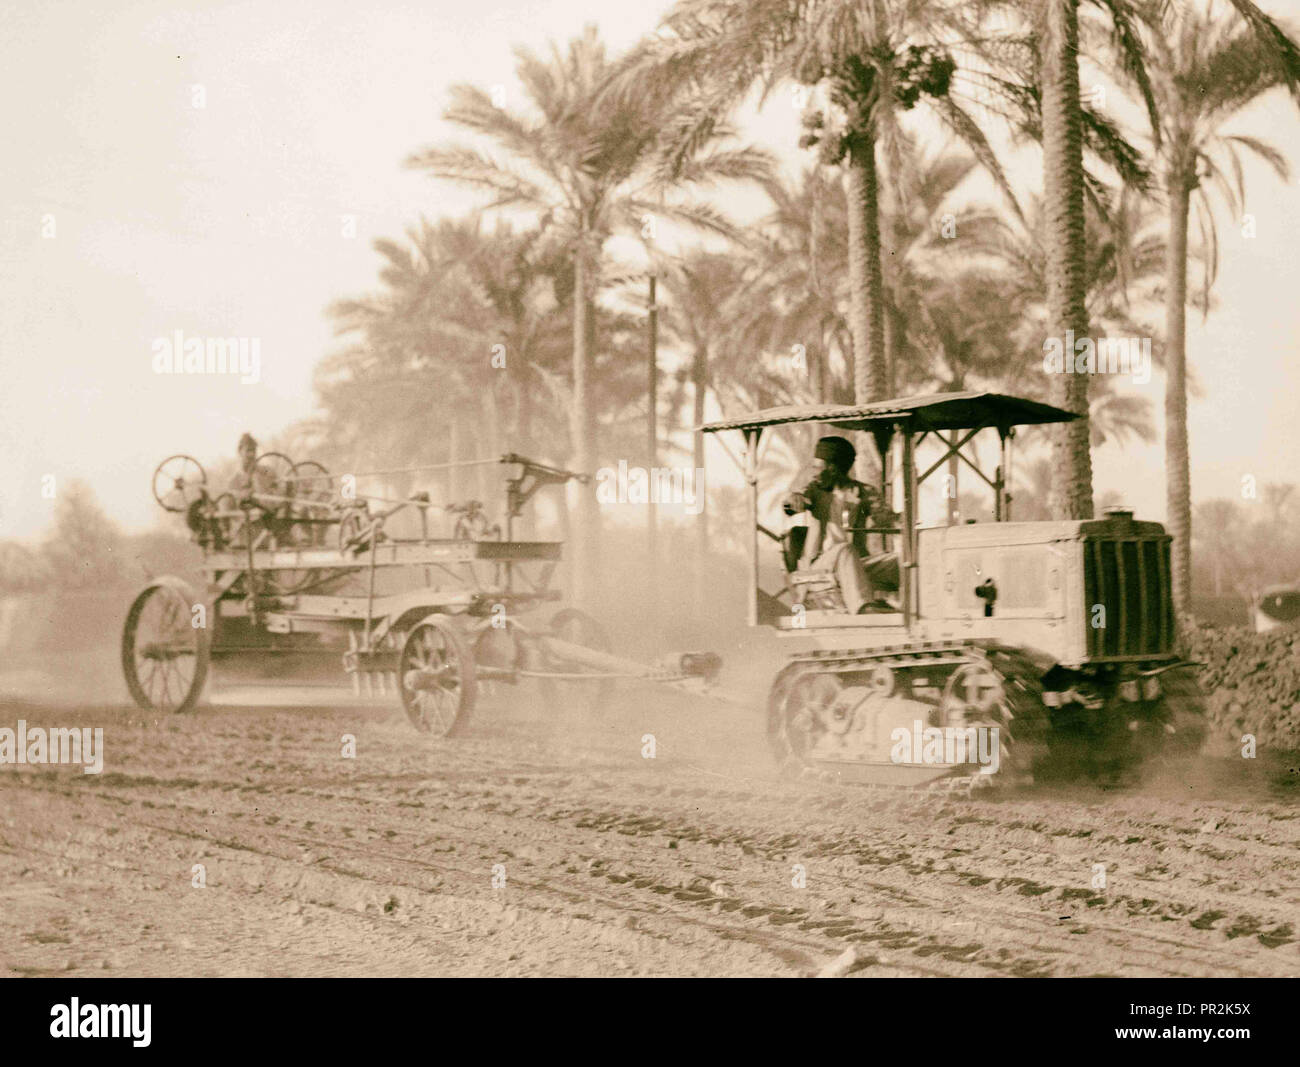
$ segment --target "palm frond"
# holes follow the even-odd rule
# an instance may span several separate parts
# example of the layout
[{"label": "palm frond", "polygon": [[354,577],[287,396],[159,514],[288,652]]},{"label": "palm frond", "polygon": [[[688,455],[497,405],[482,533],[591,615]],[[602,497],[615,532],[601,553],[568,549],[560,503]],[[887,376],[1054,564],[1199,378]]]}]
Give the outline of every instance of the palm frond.
[{"label": "palm frond", "polygon": [[408,168],[426,171],[432,177],[456,182],[493,193],[492,201],[486,206],[492,208],[511,206],[542,207],[549,201],[542,190],[532,181],[482,152],[471,147],[454,145],[445,147],[430,147],[412,154],[405,163]]},{"label": "palm frond", "polygon": [[1278,149],[1259,138],[1243,135],[1231,135],[1223,139],[1229,143],[1240,145],[1250,151],[1269,165],[1283,182],[1291,182],[1291,173],[1289,164],[1284,154]]}]

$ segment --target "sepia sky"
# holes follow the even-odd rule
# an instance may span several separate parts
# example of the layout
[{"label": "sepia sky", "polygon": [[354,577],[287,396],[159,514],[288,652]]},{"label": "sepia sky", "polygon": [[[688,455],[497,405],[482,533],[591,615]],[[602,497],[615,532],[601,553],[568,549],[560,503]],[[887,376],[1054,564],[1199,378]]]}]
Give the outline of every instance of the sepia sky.
[{"label": "sepia sky", "polygon": [[[0,1],[0,209],[0,539],[39,536],[54,503],[40,495],[43,475],[87,480],[108,512],[127,529],[141,529],[161,517],[148,489],[152,469],[168,453],[229,456],[242,430],[266,439],[312,410],[312,365],[335,345],[322,311],[331,300],[373,287],[378,260],[369,243],[378,236],[396,236],[419,215],[462,214],[473,198],[400,167],[411,150],[453,134],[439,118],[452,82],[503,83],[516,101],[512,47],[566,40],[594,21],[613,51],[652,28],[667,5],[616,4],[597,0],[481,0],[477,3],[311,2],[107,5]],[[1189,361],[1204,390],[1189,408],[1194,497],[1239,496],[1242,477],[1300,481],[1300,180],[1285,186],[1262,166],[1247,160],[1248,209],[1257,219],[1254,239],[1221,212],[1222,261],[1215,309],[1207,325],[1189,312]],[[260,382],[153,373],[153,341],[179,330],[190,336],[257,337],[261,345]],[[1094,454],[1097,490],[1117,489],[1144,518],[1164,518],[1162,444],[1103,447]],[[1300,115],[1276,93],[1236,123],[1239,131],[1272,139],[1300,174]],[[749,136],[797,167],[796,114],[780,100],[745,127]],[[1163,419],[1163,381],[1158,373],[1142,389]],[[355,217],[355,236],[346,236],[344,216]]]}]

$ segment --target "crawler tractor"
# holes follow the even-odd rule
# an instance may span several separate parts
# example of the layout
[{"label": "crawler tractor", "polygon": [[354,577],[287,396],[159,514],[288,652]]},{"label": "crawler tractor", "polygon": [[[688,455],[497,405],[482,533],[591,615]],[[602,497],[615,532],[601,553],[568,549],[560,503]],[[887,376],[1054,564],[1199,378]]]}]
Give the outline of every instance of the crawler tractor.
[{"label": "crawler tractor", "polygon": [[[963,392],[845,406],[787,406],[706,424],[705,433],[739,432],[744,442],[738,458],[748,485],[751,526],[749,624],[772,626],[789,653],[769,692],[767,732],[780,764],[800,774],[902,785],[954,785],[1080,772],[1108,779],[1157,749],[1198,750],[1204,731],[1194,671],[1178,656],[1170,586],[1170,537],[1158,523],[1136,521],[1130,511],[1113,510],[1099,520],[1012,522],[1009,473],[1016,427],[1068,422],[1075,414],[1031,400],[984,392]],[[874,443],[889,514],[850,531],[869,563],[896,557],[897,592],[864,614],[848,614],[832,573],[800,570],[789,532],[773,531],[759,522],[759,445],[766,431],[813,423],[862,434]],[[946,496],[956,496],[952,468],[961,463],[992,489],[994,522],[921,524],[918,520],[919,487],[937,474],[949,477]],[[771,594],[760,588],[760,538],[769,538],[784,584]],[[976,441],[996,433],[997,462],[991,477],[980,465]],[[991,738],[995,744],[980,758],[979,742]]]}]

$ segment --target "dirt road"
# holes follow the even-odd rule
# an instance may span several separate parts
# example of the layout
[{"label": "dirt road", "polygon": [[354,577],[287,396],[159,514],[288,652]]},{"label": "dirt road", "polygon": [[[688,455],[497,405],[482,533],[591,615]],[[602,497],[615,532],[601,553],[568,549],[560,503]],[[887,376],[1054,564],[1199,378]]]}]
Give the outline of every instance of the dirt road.
[{"label": "dirt road", "polygon": [[[389,707],[206,707],[194,715],[157,721],[133,709],[0,704],[0,724],[104,727],[105,770],[0,766],[0,975],[812,975],[826,968],[857,976],[1300,975],[1300,808],[1286,768],[1266,761],[1209,761],[1138,789],[1107,792],[1030,789],[966,799],[777,781],[765,759],[759,716],[673,695],[624,694],[597,720],[580,720],[517,698],[486,697],[469,737],[442,742],[417,734]],[[356,737],[356,758],[344,757],[344,734]]]}]

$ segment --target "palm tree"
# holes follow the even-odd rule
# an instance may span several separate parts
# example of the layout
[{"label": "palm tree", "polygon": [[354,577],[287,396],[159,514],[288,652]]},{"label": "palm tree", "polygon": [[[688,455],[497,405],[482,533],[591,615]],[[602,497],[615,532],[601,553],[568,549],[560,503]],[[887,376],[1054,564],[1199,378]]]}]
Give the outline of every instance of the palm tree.
[{"label": "palm tree", "polygon": [[756,81],[763,85],[765,96],[783,81],[826,88],[832,112],[809,111],[803,146],[818,148],[823,162],[845,166],[848,200],[849,317],[853,339],[854,393],[859,402],[880,398],[889,390],[885,337],[885,293],[881,262],[879,150],[895,162],[903,158],[899,115],[926,101],[944,124],[969,145],[1013,203],[1010,188],[981,129],[959,102],[953,83],[956,67],[947,46],[960,22],[947,0],[681,0],[663,21],[664,34],[646,43],[621,79],[622,95],[676,92],[685,84],[706,90],[696,121],[682,128],[680,141],[689,144],[744,98]]},{"label": "palm tree", "polygon": [[[1045,210],[1050,254],[1046,262],[1048,338],[1088,337],[1086,270],[1085,201],[1089,178],[1084,167],[1084,144],[1102,151],[1128,181],[1138,176],[1140,165],[1113,125],[1082,106],[1079,88],[1080,0],[980,0],[975,6],[981,17],[1011,18],[1014,29],[1000,34],[996,44],[982,43],[978,50],[1003,76],[994,79],[1028,114],[1021,130],[1042,135]],[[1060,425],[1052,430],[1055,477],[1052,511],[1060,518],[1088,518],[1093,512],[1090,433],[1086,418]],[[1095,0],[1108,18],[1113,55],[1109,65],[1119,65],[1138,85],[1153,121],[1155,104],[1145,72],[1146,55],[1135,21],[1140,0]],[[1054,398],[1059,405],[1082,414],[1088,414],[1088,376],[1064,373],[1055,375]]]},{"label": "palm tree", "polygon": [[1217,597],[1223,596],[1223,581],[1226,570],[1231,578],[1235,578],[1243,542],[1243,519],[1239,503],[1224,499],[1210,499],[1196,506],[1198,556],[1208,561],[1211,574],[1213,595]]},{"label": "palm tree", "polygon": [[[316,386],[334,424],[329,443],[351,449],[350,461],[370,466],[440,461],[501,452],[501,435],[507,430],[517,447],[553,451],[558,442],[546,434],[546,422],[532,418],[535,399],[564,367],[563,332],[569,323],[554,294],[565,282],[558,264],[547,260],[538,232],[499,224],[489,231],[478,216],[463,220],[421,221],[407,230],[404,242],[383,238],[374,243],[383,260],[379,290],[359,298],[336,301],[329,309],[339,335],[353,342],[321,365]],[[449,429],[447,442],[428,432],[429,387],[436,381],[437,416]],[[487,418],[465,416],[474,401],[486,408]],[[451,493],[457,497],[463,487],[453,475]],[[492,355],[505,357],[493,366]]]},{"label": "palm tree", "polygon": [[[847,227],[847,200],[842,182],[834,180],[826,167],[806,168],[795,183],[774,177],[762,184],[772,206],[754,239],[755,261],[734,308],[731,351],[738,358],[727,368],[731,376],[742,381],[755,369],[752,352],[776,353],[789,358],[794,397],[819,402],[852,400],[852,338],[846,308],[849,302]],[[842,378],[836,365],[846,367],[850,373]]]},{"label": "palm tree", "polygon": [[[654,256],[654,267],[664,301],[660,305],[659,325],[667,341],[689,359],[677,377],[670,403],[674,418],[686,405],[686,394],[689,387],[690,399],[687,423],[692,429],[691,468],[698,473],[693,483],[696,494],[706,493],[704,433],[697,428],[705,421],[707,396],[713,379],[713,356],[724,354],[735,335],[734,320],[740,309],[744,269],[734,250],[712,251],[697,247],[674,257]],[[694,519],[694,584],[697,610],[706,610],[710,594],[709,507],[703,499]]]},{"label": "palm tree", "polygon": [[[1098,187],[1099,196],[1085,203],[1085,258],[1084,262],[1085,312],[1097,335],[1149,338],[1155,331],[1144,315],[1157,306],[1167,247],[1154,204],[1126,187],[1114,193]],[[1049,337],[1048,274],[1053,253],[1044,200],[1032,197],[1026,202],[1025,223],[1013,225],[1002,218],[987,217],[966,228],[967,236],[958,240],[958,246],[996,266],[1010,287],[1005,299],[1018,310],[1023,325],[1014,341],[1022,359],[1009,363],[1001,381],[1006,387],[1050,401],[1051,386],[1042,373],[1042,337]],[[1143,397],[1118,393],[1113,376],[1095,375],[1089,384],[1087,432],[1090,447],[1133,438],[1149,442],[1154,438],[1149,402]],[[1161,346],[1152,344],[1153,360],[1160,357]]]},{"label": "palm tree", "polygon": [[[666,151],[667,134],[681,126],[693,105],[689,100],[635,94],[614,102],[603,92],[614,68],[593,26],[561,52],[554,44],[547,58],[518,48],[516,70],[532,109],[521,112],[498,106],[483,88],[455,85],[445,119],[490,143],[502,156],[463,145],[429,147],[411,156],[407,164],[436,178],[458,182],[489,194],[487,208],[532,210],[571,258],[573,266],[573,342],[571,419],[572,465],[585,473],[595,469],[597,420],[593,400],[595,300],[602,286],[603,251],[610,236],[619,229],[641,230],[648,216],[729,235],[733,232],[723,216],[706,205],[672,201],[665,195],[672,186],[759,177],[766,171],[766,157],[752,149],[723,149],[715,144],[732,132],[720,123],[685,149],[676,144]],[[593,569],[598,515],[594,493],[582,493],[573,546],[574,598],[586,600]]]},{"label": "palm tree", "polygon": [[1280,151],[1257,137],[1222,134],[1224,125],[1264,94],[1283,84],[1300,103],[1300,51],[1292,38],[1249,0],[1230,0],[1235,11],[1171,4],[1150,11],[1150,72],[1158,103],[1157,152],[1159,175],[1168,210],[1169,236],[1166,275],[1166,444],[1167,522],[1174,540],[1172,568],[1173,594],[1177,611],[1186,612],[1190,606],[1192,521],[1187,425],[1186,314],[1188,297],[1189,217],[1194,206],[1204,257],[1201,292],[1193,302],[1205,311],[1217,264],[1218,237],[1206,184],[1215,188],[1235,217],[1241,216],[1245,194],[1239,151],[1244,150],[1262,159],[1286,182],[1290,171]]},{"label": "palm tree", "polygon": [[908,183],[890,183],[882,200],[882,232],[888,253],[885,266],[886,310],[886,344],[890,390],[907,393],[932,384],[930,337],[921,339],[916,336],[928,296],[938,282],[951,277],[952,261],[987,225],[994,214],[976,205],[946,212],[953,194],[971,174],[977,165],[971,156],[948,149],[927,155],[909,148]]}]

